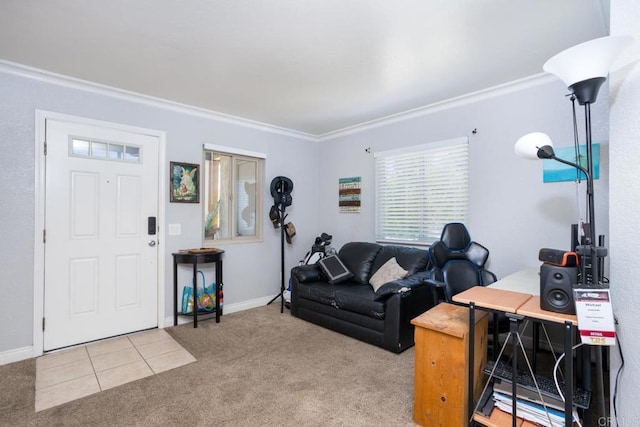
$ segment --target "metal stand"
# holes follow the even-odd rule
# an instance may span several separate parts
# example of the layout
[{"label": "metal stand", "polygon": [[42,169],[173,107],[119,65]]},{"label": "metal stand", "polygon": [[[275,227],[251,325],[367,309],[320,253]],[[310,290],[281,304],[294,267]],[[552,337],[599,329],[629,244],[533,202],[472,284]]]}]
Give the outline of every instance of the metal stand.
[{"label": "metal stand", "polygon": [[279,221],[281,233],[281,283],[280,292],[272,300],[267,303],[268,306],[280,297],[281,313],[285,312],[284,311],[284,301],[285,281],[285,250],[284,252],[285,244],[285,231],[284,226],[286,217],[285,210],[286,208],[283,202],[279,204],[280,219]]},{"label": "metal stand", "polygon": [[[520,327],[521,322],[526,319],[537,321],[543,320],[515,313],[505,312],[506,317],[510,320],[510,331],[495,362],[497,364],[511,338],[511,371],[513,376],[511,382],[512,404],[511,413],[512,427],[516,427],[518,423],[517,416],[517,383],[516,378],[518,367],[518,351],[521,350],[530,374],[533,379],[538,394],[542,400],[540,389],[535,379],[535,374],[524,348],[521,338]],[[566,426],[573,426],[573,379],[574,365],[572,356],[574,336],[573,324],[567,320],[564,324],[564,333],[565,375],[566,379],[563,392],[565,397],[564,421]],[[470,365],[468,373],[469,379],[468,385],[469,425],[471,427],[475,426],[473,415],[477,409],[473,394],[474,390],[473,380],[474,376],[474,369]],[[476,306],[474,302],[469,302],[469,326],[475,321],[475,314]],[[474,356],[474,331],[470,329],[469,350],[469,357]],[[483,395],[493,375],[493,369],[482,393]],[[558,323],[557,321],[549,320],[553,323]],[[553,423],[548,417],[549,424]]]}]

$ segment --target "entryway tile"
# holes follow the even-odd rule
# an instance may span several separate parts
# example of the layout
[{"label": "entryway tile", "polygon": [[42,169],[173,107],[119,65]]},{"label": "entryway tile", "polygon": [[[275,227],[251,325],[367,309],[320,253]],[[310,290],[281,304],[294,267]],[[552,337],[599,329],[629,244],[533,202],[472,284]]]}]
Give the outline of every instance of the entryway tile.
[{"label": "entryway tile", "polygon": [[97,342],[86,345],[89,354],[91,358],[98,356],[108,353],[130,349],[134,348],[134,347],[130,340],[126,336],[120,337]]},{"label": "entryway tile", "polygon": [[136,347],[154,342],[169,339],[173,339],[168,333],[161,329],[155,329],[153,330],[140,332],[128,336],[129,339]]},{"label": "entryway tile", "polygon": [[140,345],[136,345],[136,347],[142,356],[146,359],[166,353],[178,350],[182,348],[176,341],[170,338],[157,341],[155,341],[148,344]]},{"label": "entryway tile", "polygon": [[147,362],[155,374],[179,367],[197,361],[189,352],[182,348],[178,350],[166,353],[153,357],[147,358]]},{"label": "entryway tile", "polygon": [[91,358],[95,372],[97,373],[134,362],[139,361],[143,361],[142,357],[136,349],[131,344],[129,348],[125,348],[119,351],[116,351],[99,355]]},{"label": "entryway tile", "polygon": [[139,360],[141,361],[134,362],[104,371],[96,373],[101,389],[105,390],[130,382],[149,376],[153,375],[152,371],[144,360]]},{"label": "entryway tile", "polygon": [[56,406],[85,396],[191,363],[197,360],[165,331],[156,329],[96,342],[45,355],[36,359],[36,393],[35,406],[36,412]]},{"label": "entryway tile", "polygon": [[51,386],[40,390],[36,390],[35,401],[35,412],[43,410],[68,402],[99,392],[100,390],[95,374],[91,374],[62,383]]},{"label": "entryway tile", "polygon": [[39,357],[36,360],[36,365],[37,369],[46,369],[67,364],[73,362],[84,359],[90,359],[85,346],[80,346],[65,350],[64,350]]},{"label": "entryway tile", "polygon": [[37,391],[57,384],[65,383],[72,380],[89,375],[94,373],[93,367],[89,358],[83,359],[63,365],[53,367],[46,369],[40,369],[36,378],[35,386]]}]

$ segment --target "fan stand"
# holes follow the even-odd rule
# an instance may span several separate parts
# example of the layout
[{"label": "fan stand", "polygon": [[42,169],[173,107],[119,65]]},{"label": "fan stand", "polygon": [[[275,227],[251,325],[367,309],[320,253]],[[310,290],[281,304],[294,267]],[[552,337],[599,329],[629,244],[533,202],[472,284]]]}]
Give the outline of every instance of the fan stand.
[{"label": "fan stand", "polygon": [[283,202],[279,204],[280,219],[279,223],[281,232],[281,283],[280,292],[272,300],[267,303],[268,306],[280,297],[281,313],[285,312],[284,311],[284,301],[285,281],[285,231],[284,227],[286,216],[285,211],[286,207]]}]

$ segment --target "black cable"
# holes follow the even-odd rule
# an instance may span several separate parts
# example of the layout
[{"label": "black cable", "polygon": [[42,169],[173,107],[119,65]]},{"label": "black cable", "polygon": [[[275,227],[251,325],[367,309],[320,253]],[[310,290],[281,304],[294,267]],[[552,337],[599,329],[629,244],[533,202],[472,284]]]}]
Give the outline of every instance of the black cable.
[{"label": "black cable", "polygon": [[[620,338],[618,334],[618,344],[617,346],[619,351],[619,355],[621,360],[621,364],[616,375],[614,387],[613,403],[613,407],[614,417],[616,421],[616,425],[622,425],[618,422],[617,407],[617,395],[619,379],[625,363]],[[618,325],[618,321],[617,318],[614,318],[615,324]]]}]

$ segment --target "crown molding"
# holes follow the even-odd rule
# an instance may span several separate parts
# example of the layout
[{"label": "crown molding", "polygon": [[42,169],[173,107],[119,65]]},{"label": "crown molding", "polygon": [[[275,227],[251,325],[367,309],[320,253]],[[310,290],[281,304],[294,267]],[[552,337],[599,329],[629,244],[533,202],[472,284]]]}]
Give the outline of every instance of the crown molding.
[{"label": "crown molding", "polygon": [[316,135],[251,120],[159,98],[120,89],[71,77],[0,59],[0,72],[65,87],[145,105],[249,128],[292,137],[308,141],[319,142],[326,141],[387,125],[462,106],[495,97],[541,85],[557,79],[548,73],[542,73],[424,106],[358,124],[322,134]]},{"label": "crown molding", "polygon": [[60,74],[0,59],[0,72],[55,85],[83,91],[153,107],[218,121],[244,127],[293,137],[310,141],[318,141],[317,136],[310,134],[265,123],[217,112],[164,99],[129,91]]},{"label": "crown molding", "polygon": [[413,109],[380,118],[334,131],[316,136],[319,141],[325,141],[361,132],[383,126],[419,117],[448,109],[455,108],[526,89],[548,83],[558,79],[547,73],[540,73],[535,75],[463,95]]}]

